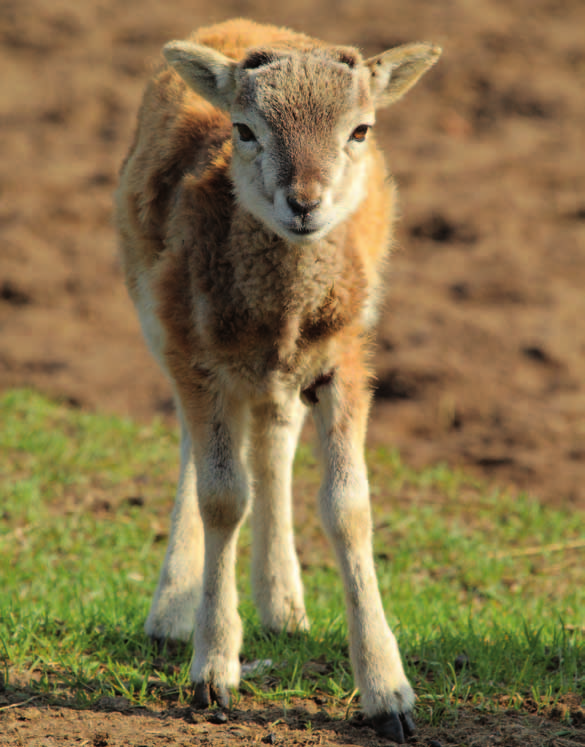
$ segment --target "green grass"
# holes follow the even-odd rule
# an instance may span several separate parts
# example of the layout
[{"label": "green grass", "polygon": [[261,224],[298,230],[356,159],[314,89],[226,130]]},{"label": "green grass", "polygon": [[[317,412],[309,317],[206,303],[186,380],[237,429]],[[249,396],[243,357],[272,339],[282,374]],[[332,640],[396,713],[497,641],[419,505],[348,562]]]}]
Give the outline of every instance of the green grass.
[{"label": "green grass", "polygon": [[[138,705],[165,700],[184,702],[189,696],[189,646],[160,657],[141,630],[164,552],[178,458],[177,436],[158,423],[145,427],[117,418],[80,413],[27,391],[13,391],[0,398],[0,668],[8,688],[85,708],[105,696],[121,696]],[[398,637],[408,673],[417,692],[419,717],[434,723],[464,702],[481,708],[516,707],[546,708],[569,692],[585,698],[585,553],[584,514],[555,511],[524,495],[500,493],[442,465],[416,473],[401,463],[397,453],[380,450],[369,453],[379,581],[388,617]],[[295,637],[268,635],[262,630],[251,602],[246,570],[250,541],[248,529],[243,530],[240,558],[241,610],[245,623],[244,660],[271,660],[274,664],[244,679],[240,691],[262,698],[321,697],[349,711],[353,695],[341,584],[316,519],[315,497],[319,471],[309,448],[302,445],[296,464],[298,540],[312,631]]]}]

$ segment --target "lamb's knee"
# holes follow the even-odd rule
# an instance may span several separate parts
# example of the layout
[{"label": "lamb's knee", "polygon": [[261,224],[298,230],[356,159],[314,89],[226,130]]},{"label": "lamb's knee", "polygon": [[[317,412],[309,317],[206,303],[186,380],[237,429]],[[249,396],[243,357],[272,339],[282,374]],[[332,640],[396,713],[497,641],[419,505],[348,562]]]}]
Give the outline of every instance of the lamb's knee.
[{"label": "lamb's knee", "polygon": [[206,529],[228,530],[236,528],[245,517],[250,501],[250,492],[248,476],[242,464],[233,457],[228,436],[224,434],[217,434],[218,436],[211,445],[205,459],[197,470],[197,488],[201,515]]},{"label": "lamb's knee", "polygon": [[369,506],[361,506],[340,510],[330,508],[322,510],[322,519],[325,532],[334,544],[345,548],[358,547],[370,540],[371,534],[371,520]]},{"label": "lamb's knee", "polygon": [[232,465],[224,465],[223,470],[209,471],[205,478],[198,482],[199,505],[202,519],[206,529],[228,530],[237,527],[243,520],[247,512],[250,501],[250,492],[246,476]]},{"label": "lamb's knee", "polygon": [[323,525],[328,536],[335,544],[339,543],[345,546],[354,546],[370,540],[371,532],[371,516],[367,478],[359,473],[339,469],[336,474],[326,478],[322,487],[320,497],[320,506]]},{"label": "lamb's knee", "polygon": [[201,509],[202,518],[206,529],[225,530],[230,530],[236,528],[245,517],[247,510],[247,502],[240,497],[233,494],[222,494],[215,492],[211,492]]}]

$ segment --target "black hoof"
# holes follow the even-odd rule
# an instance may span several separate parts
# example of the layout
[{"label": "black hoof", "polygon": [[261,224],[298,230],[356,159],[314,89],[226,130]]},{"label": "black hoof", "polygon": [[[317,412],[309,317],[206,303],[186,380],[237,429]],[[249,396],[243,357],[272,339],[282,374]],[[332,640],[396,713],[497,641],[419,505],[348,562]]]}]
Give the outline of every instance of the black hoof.
[{"label": "black hoof", "polygon": [[400,713],[382,714],[371,719],[371,723],[378,735],[384,738],[389,739],[399,744],[404,743],[408,737],[413,736],[416,730],[414,721],[410,712]]},{"label": "black hoof", "polygon": [[221,709],[229,709],[230,703],[230,697],[227,688],[223,687],[218,687],[212,684],[203,682],[195,683],[195,686],[192,701],[193,707],[197,709],[205,709],[209,707],[213,704],[217,704]]},{"label": "black hoof", "polygon": [[158,655],[165,655],[170,658],[175,657],[182,653],[185,646],[184,642],[168,638],[153,636],[149,636],[150,640]]},{"label": "black hoof", "polygon": [[191,703],[195,709],[207,709],[211,704],[211,700],[209,688],[209,684],[204,682],[200,682],[195,685]]},{"label": "black hoof", "polygon": [[149,636],[148,638],[155,649],[157,653],[160,653],[164,647],[165,639],[155,636]]}]

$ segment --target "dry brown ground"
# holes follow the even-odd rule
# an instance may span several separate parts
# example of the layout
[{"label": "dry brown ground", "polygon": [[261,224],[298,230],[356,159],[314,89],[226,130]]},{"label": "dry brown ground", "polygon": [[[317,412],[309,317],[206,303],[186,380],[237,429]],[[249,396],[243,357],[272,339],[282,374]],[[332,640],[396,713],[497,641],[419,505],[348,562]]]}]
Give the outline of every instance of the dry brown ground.
[{"label": "dry brown ground", "polygon": [[[379,380],[369,440],[399,447],[406,460],[418,466],[442,460],[474,469],[499,483],[527,488],[547,503],[585,508],[585,93],[585,4],[580,0],[326,0],[276,4],[267,0],[139,0],[3,0],[0,4],[0,389],[28,384],[80,406],[146,418],[170,412],[169,390],[146,352],[120,276],[111,221],[111,197],[118,167],[130,139],[149,60],[166,40],[183,36],[193,27],[237,15],[289,25],[339,43],[357,43],[368,55],[405,40],[428,39],[444,45],[444,58],[405,101],[380,116],[378,131],[401,189],[403,215],[389,281],[389,299],[380,328],[376,362]],[[2,713],[15,737],[0,736],[0,744],[97,744],[95,733],[109,733],[108,744],[155,744],[137,733],[150,717],[165,732],[171,715],[123,716],[112,726],[112,714],[27,709]],[[439,738],[445,743],[516,744],[506,729],[518,727],[517,718],[478,725],[475,713],[466,729]],[[331,725],[296,739],[301,744],[377,744],[370,738],[346,736]],[[519,738],[525,744],[566,744],[553,733],[560,725],[539,720],[533,740]],[[46,741],[21,736],[39,719],[46,724]],[[193,742],[193,725],[184,739],[171,735],[179,744]],[[211,726],[200,743],[214,742]]]}]

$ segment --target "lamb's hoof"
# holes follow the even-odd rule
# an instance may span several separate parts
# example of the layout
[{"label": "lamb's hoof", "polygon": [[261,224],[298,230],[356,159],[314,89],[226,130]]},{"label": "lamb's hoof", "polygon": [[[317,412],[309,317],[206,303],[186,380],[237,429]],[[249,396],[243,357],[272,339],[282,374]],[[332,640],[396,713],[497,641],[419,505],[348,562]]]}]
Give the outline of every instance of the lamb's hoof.
[{"label": "lamb's hoof", "polygon": [[195,684],[193,696],[191,701],[194,708],[199,709],[205,709],[209,707],[213,704],[217,704],[221,709],[229,709],[230,703],[230,696],[227,688],[223,686],[218,687],[210,683],[203,682],[199,682]]},{"label": "lamb's hoof", "polygon": [[160,656],[164,656],[167,658],[177,658],[183,654],[186,644],[187,643],[180,640],[156,636],[148,636],[156,652]]},{"label": "lamb's hoof", "polygon": [[399,713],[381,714],[372,718],[370,722],[372,726],[380,737],[389,739],[400,744],[404,743],[408,737],[414,735],[416,728],[411,712]]}]

